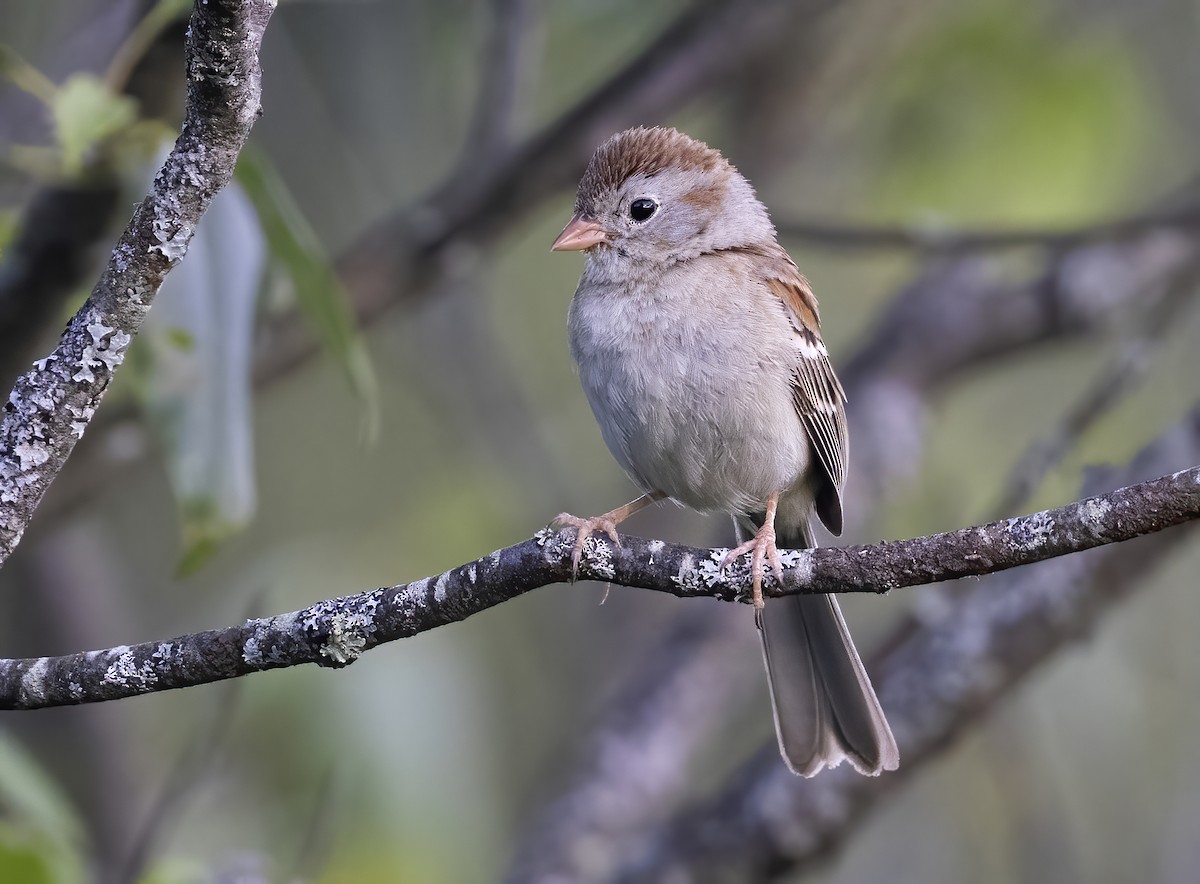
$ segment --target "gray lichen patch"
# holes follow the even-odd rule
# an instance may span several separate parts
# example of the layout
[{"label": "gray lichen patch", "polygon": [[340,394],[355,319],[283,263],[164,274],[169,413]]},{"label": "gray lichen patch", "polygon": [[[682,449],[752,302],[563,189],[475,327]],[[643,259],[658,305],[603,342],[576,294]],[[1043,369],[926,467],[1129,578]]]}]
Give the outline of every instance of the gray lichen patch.
[{"label": "gray lichen patch", "polygon": [[[616,547],[605,534],[594,533],[585,540],[581,553],[580,562],[597,579],[610,580],[616,577],[615,563]],[[534,536],[537,545],[544,550],[544,560],[549,564],[558,564],[571,558],[574,552],[575,534],[570,531],[561,531],[551,528],[545,528],[538,531]]]},{"label": "gray lichen patch", "polygon": [[158,681],[159,677],[150,661],[143,661],[140,665],[136,663],[133,651],[126,650],[108,667],[102,679],[102,683],[117,685],[143,691],[151,689]]},{"label": "gray lichen patch", "polygon": [[343,597],[322,602],[296,614],[301,629],[308,633],[325,634],[319,650],[321,656],[331,660],[336,665],[345,665],[356,659],[366,648],[377,629],[376,618],[380,614],[389,590],[385,587],[355,596]]},{"label": "gray lichen patch", "polygon": [[123,274],[129,269],[130,263],[134,255],[134,251],[131,245],[123,242],[113,249],[111,261],[113,269],[119,274]]},{"label": "gray lichen patch", "polygon": [[1082,502],[1079,511],[1080,519],[1084,527],[1094,536],[1102,536],[1104,527],[1112,508],[1108,502],[1097,498],[1092,498]]},{"label": "gray lichen patch", "polygon": [[597,577],[607,580],[613,580],[616,575],[614,560],[615,548],[611,541],[607,538],[593,534],[585,541],[581,558],[587,564]]},{"label": "gray lichen patch", "polygon": [[84,346],[79,363],[78,370],[71,379],[77,382],[94,383],[97,379],[92,369],[105,369],[110,374],[123,362],[125,351],[132,340],[132,336],[105,324],[98,318],[85,327],[92,341]]},{"label": "gray lichen patch", "polygon": [[360,614],[347,614],[339,613],[332,616],[327,639],[320,649],[320,653],[333,661],[336,665],[346,665],[357,659],[366,648],[368,635],[374,631],[374,626],[370,619]]},{"label": "gray lichen patch", "polygon": [[1020,550],[1035,551],[1050,541],[1055,535],[1055,522],[1049,513],[1042,512],[1034,515],[1009,520],[1007,533]]},{"label": "gray lichen patch", "polygon": [[400,589],[395,596],[394,603],[398,607],[410,609],[424,604],[428,591],[431,578],[425,577],[411,582]]},{"label": "gray lichen patch", "polygon": [[276,639],[279,634],[286,633],[295,626],[296,614],[287,614],[267,619],[254,619],[247,622],[247,626],[252,627],[252,634],[243,642],[242,657],[246,663],[256,668],[264,668],[272,664],[278,665],[288,663],[290,659],[288,654],[281,650]]},{"label": "gray lichen patch", "polygon": [[[176,204],[173,195],[165,195],[162,201],[155,203],[151,232],[156,242],[149,246],[149,251],[157,251],[173,265],[181,261],[186,253],[194,231],[193,226],[182,220],[180,206]],[[172,159],[179,161],[178,154],[173,154]]]},{"label": "gray lichen patch", "polygon": [[808,584],[812,581],[814,569],[813,564],[813,555],[811,550],[795,549],[780,551],[780,558],[782,566],[788,574],[789,582],[793,585],[803,586]]},{"label": "gray lichen patch", "polygon": [[723,549],[716,549],[697,562],[690,554],[683,555],[678,573],[671,577],[672,582],[684,589],[703,593],[726,581],[726,574],[722,572],[721,563],[727,550]]},{"label": "gray lichen patch", "polygon": [[21,472],[39,466],[46,462],[50,456],[44,445],[28,442],[23,442],[14,447],[14,452],[20,463]]}]

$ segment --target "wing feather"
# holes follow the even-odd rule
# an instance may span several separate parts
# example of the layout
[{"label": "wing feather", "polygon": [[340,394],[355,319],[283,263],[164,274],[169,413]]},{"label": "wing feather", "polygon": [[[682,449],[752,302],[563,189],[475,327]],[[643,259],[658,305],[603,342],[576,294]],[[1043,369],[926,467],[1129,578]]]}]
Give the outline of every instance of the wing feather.
[{"label": "wing feather", "polygon": [[770,255],[773,272],[767,276],[767,287],[779,300],[795,331],[796,337],[797,361],[793,383],[793,398],[797,412],[813,446],[827,484],[818,483],[816,494],[818,515],[830,530],[841,533],[841,496],[847,474],[848,440],[844,390],[835,373],[820,335],[820,323],[817,303],[808,282],[783,249],[779,247],[778,252]]}]

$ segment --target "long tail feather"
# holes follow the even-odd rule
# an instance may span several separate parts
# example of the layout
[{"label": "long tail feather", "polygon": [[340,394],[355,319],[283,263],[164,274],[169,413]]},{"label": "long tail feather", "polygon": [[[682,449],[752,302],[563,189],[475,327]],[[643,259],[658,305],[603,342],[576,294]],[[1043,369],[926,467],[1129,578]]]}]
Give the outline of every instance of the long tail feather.
[{"label": "long tail feather", "polygon": [[[833,595],[801,595],[766,600],[760,631],[779,744],[785,763],[796,773],[807,777],[847,759],[859,773],[870,775],[897,768],[899,757],[895,740]],[[777,529],[779,547],[813,547],[807,526],[800,531]],[[748,536],[746,525],[736,522],[739,537]]]}]

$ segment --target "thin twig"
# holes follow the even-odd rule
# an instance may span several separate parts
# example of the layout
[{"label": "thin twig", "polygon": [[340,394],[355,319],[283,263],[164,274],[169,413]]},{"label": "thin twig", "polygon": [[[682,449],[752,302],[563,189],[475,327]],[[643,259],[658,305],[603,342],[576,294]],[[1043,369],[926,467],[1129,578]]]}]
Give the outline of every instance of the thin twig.
[{"label": "thin twig", "polygon": [[1200,205],[1192,203],[1069,228],[1026,228],[975,230],[951,227],[940,229],[930,226],[871,226],[798,219],[776,220],[776,227],[781,238],[801,241],[833,248],[858,249],[894,249],[946,254],[1034,247],[1054,249],[1073,247],[1081,244],[1130,239],[1160,229],[1193,230],[1200,227]]},{"label": "thin twig", "polygon": [[474,112],[465,142],[464,155],[457,174],[470,174],[472,169],[487,162],[486,158],[507,146],[519,97],[519,89],[526,59],[524,49],[533,14],[530,0],[492,0],[488,5],[490,13],[490,32]]},{"label": "thin twig", "polygon": [[747,626],[704,606],[695,606],[668,624],[646,658],[635,667],[636,671],[587,730],[568,784],[543,808],[519,846],[505,880],[514,884],[546,884],[599,876],[616,867],[622,845],[659,820],[693,779],[695,759],[707,736],[722,722],[735,694],[746,695],[749,676],[758,684],[761,679],[760,665],[740,666],[733,650],[745,633],[735,626]]},{"label": "thin twig", "polygon": [[201,778],[210,768],[224,746],[236,715],[236,709],[241,693],[241,682],[235,682],[225,690],[212,711],[207,727],[193,737],[166,778],[157,797],[146,815],[113,879],[120,884],[132,883],[140,880],[157,844],[176,822]]},{"label": "thin twig", "polygon": [[[54,657],[0,660],[0,709],[26,709],[97,702],[218,681],[267,670],[312,663],[335,668],[347,665],[375,646],[464,619],[538,587],[571,581],[574,530],[543,530],[530,539],[433,577],[321,602],[299,611],[162,641]],[[874,592],[987,574],[1153,533],[1200,517],[1200,466],[1031,515],[919,538],[870,545],[786,551],[782,582],[765,580],[765,594]],[[748,600],[750,576],[744,563],[723,573],[719,567],[727,550],[706,550],[627,536],[617,548],[601,538],[589,539],[577,576],[688,597],[706,596],[731,601]]]},{"label": "thin twig", "polygon": [[282,876],[280,880],[297,882],[318,880],[329,860],[329,855],[333,846],[337,779],[335,769],[331,764],[321,776],[294,860],[288,873]]},{"label": "thin twig", "polygon": [[1011,470],[1001,499],[992,510],[992,518],[1000,518],[1017,511],[1026,503],[1048,474],[1078,442],[1084,434],[1123,400],[1149,372],[1164,337],[1175,324],[1175,320],[1196,297],[1197,267],[1189,266],[1166,283],[1168,290],[1166,295],[1152,302],[1133,336],[1121,342],[1116,353],[1105,363],[1084,392],[1068,409],[1056,426],[1026,449]]}]

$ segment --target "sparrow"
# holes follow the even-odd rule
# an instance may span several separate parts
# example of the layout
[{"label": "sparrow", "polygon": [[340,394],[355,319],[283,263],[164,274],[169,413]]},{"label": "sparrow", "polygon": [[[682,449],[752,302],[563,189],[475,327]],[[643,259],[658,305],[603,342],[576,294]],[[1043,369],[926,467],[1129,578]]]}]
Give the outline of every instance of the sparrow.
[{"label": "sparrow", "polygon": [[836,535],[843,529],[842,496],[849,454],[844,395],[822,339],[818,305],[809,283],[777,240],[774,226],[747,179],[716,150],[671,128],[636,128],[614,135],[596,149],[579,183],[573,216],[551,247],[556,251],[584,251],[587,260],[568,312],[569,346],[589,403],[611,454],[644,494],[622,507],[589,519],[560,513],[555,523],[576,528],[575,565],[589,536],[601,530],[618,543],[617,525],[635,512],[666,497],[703,513],[730,513],[739,544],[722,561],[722,569],[742,555],[750,554],[752,593],[781,753],[790,770],[806,777],[846,760],[860,773],[872,775],[898,767],[898,748],[834,596],[809,594],[763,599],[763,566],[781,576],[780,548],[812,548],[814,516]]}]

